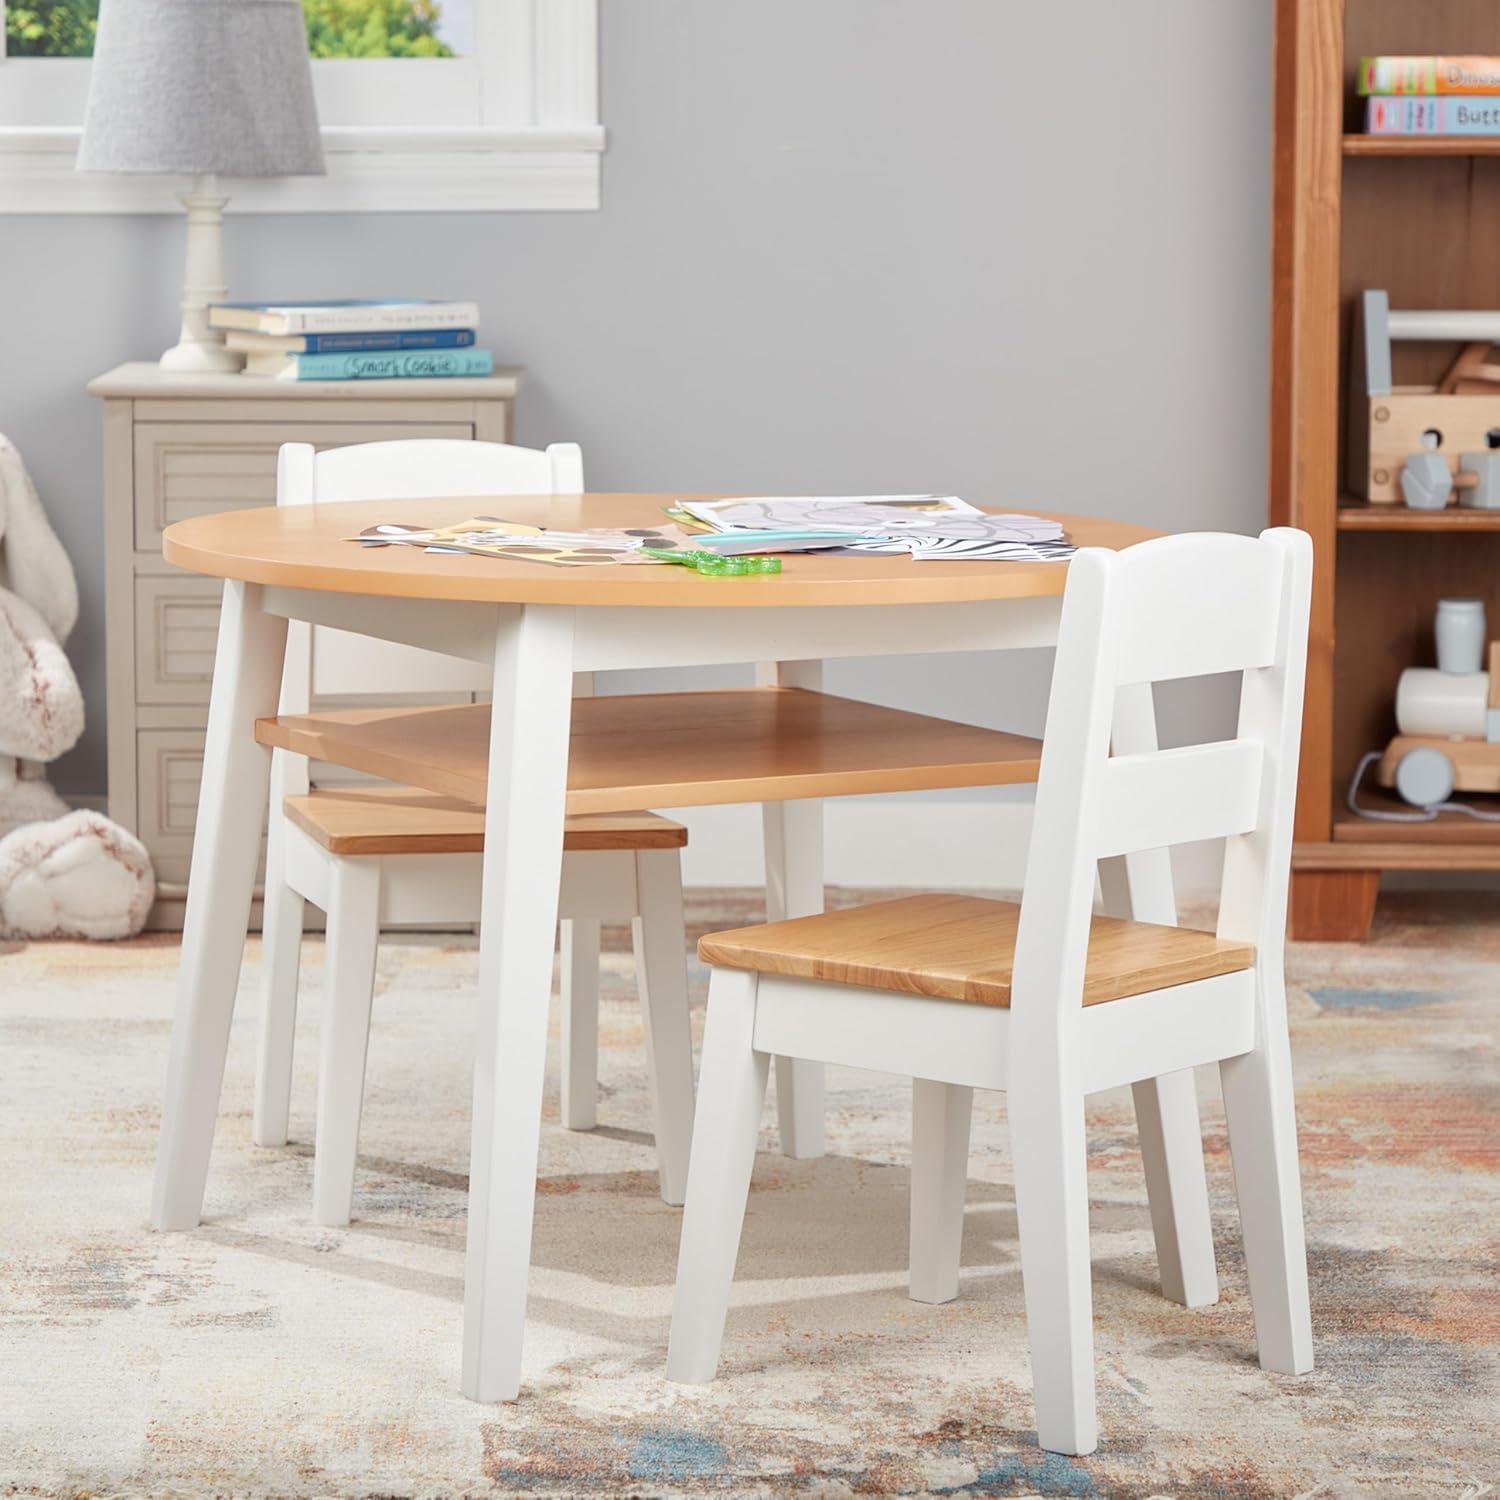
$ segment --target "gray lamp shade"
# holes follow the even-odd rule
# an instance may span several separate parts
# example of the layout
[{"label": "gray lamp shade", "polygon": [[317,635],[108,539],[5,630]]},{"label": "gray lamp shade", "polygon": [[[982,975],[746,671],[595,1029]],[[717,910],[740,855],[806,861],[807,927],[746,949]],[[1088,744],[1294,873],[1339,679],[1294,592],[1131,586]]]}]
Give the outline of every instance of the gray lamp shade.
[{"label": "gray lamp shade", "polygon": [[78,168],[85,171],[250,177],[324,173],[325,169],[309,66],[304,15],[300,0],[102,0]]}]

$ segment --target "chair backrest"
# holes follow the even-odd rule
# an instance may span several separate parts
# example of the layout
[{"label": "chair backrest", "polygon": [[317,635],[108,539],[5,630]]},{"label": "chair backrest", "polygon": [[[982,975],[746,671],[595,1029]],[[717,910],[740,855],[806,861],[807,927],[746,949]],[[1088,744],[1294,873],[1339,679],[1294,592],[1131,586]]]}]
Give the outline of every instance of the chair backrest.
[{"label": "chair backrest", "polygon": [[[1312,563],[1311,541],[1303,531],[1277,527],[1256,538],[1219,534],[1180,535],[1149,541],[1119,553],[1087,548],[1074,556],[1066,583],[1016,949],[1012,1009],[1016,1026],[1065,1038],[1079,1016],[1097,860],[1211,838],[1227,840],[1217,933],[1222,937],[1256,944],[1259,959],[1280,965],[1284,936],[1307,643]],[[1109,754],[1116,693],[1121,687],[1234,671],[1243,673],[1237,733],[1232,740],[1140,754]]]},{"label": "chair backrest", "polygon": [[[416,439],[368,443],[319,452],[305,442],[284,444],[278,453],[277,504],[283,506],[351,500],[582,493],[583,487],[582,454],[577,444],[552,444],[545,451],[488,442],[451,439]],[[487,691],[491,685],[487,667],[431,652],[333,629],[294,622],[289,628],[280,704],[282,713],[307,712],[312,695],[377,696],[383,700],[415,694],[448,694]]]}]

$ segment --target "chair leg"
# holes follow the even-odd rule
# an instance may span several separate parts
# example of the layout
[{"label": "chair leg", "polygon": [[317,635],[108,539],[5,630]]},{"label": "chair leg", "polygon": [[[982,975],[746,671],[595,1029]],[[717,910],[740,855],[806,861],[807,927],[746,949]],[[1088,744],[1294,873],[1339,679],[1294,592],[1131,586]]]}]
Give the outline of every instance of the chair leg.
[{"label": "chair leg", "polygon": [[305,904],[302,896],[287,884],[284,873],[284,838],[281,808],[272,807],[263,907],[263,931],[260,994],[261,1000],[252,1131],[254,1144],[271,1148],[287,1144],[301,945]]},{"label": "chair leg", "polygon": [[917,1302],[939,1304],[957,1298],[973,1092],[971,1088],[921,1079],[913,1079],[913,1133],[910,1214],[910,1298]]},{"label": "chair leg", "polygon": [[1097,1446],[1097,1429],[1083,1098],[1055,1073],[1018,1080],[1008,1098],[1025,1303],[1034,1378],[1038,1441],[1043,1449],[1073,1455],[1089,1454]]},{"label": "chair leg", "polygon": [[1221,1062],[1220,1070],[1260,1362],[1268,1370],[1297,1375],[1313,1369],[1313,1353],[1290,1050],[1286,1027],[1284,998],[1278,978],[1273,1002],[1265,1007],[1269,1020],[1256,1051]]},{"label": "chair leg", "polygon": [[661,1195],[666,1204],[678,1205],[685,1202],[694,1114],[693,1058],[687,977],[687,961],[679,852],[674,849],[637,851],[635,857],[638,915],[632,923],[654,1117]]},{"label": "chair leg", "polygon": [[314,1160],[314,1223],[325,1226],[344,1226],[350,1219],[368,1045],[376,950],[379,936],[380,860],[345,857],[335,860],[331,869],[325,964],[325,995]]},{"label": "chair leg", "polygon": [[[1210,1206],[1203,1157],[1201,1128],[1193,1074],[1190,1070],[1136,1082],[1133,1095],[1162,1291],[1164,1297],[1192,1308],[1217,1302],[1218,1288]],[[1177,925],[1177,912],[1169,850],[1158,848],[1100,861],[1099,875],[1105,910],[1110,914],[1165,925]],[[1136,684],[1118,690],[1113,748],[1116,753],[1145,753],[1156,749],[1155,715],[1150,685]]]},{"label": "chair leg", "polygon": [[561,1122],[565,1128],[578,1131],[592,1131],[597,1123],[597,1079],[600,937],[600,924],[597,920],[563,919],[560,924],[561,1084],[560,1095]]},{"label": "chair leg", "polygon": [[[763,823],[768,921],[778,921],[822,912],[824,904],[822,803],[815,800],[763,804]],[[778,1058],[776,1062],[776,1098],[781,1151],[796,1159],[817,1158],[824,1153],[825,1084],[823,1063],[802,1059]]]},{"label": "chair leg", "polygon": [[769,1057],[753,1049],[757,975],[720,968],[712,976],[687,1195],[680,1246],[667,1367],[668,1379],[695,1385],[713,1380],[717,1368],[767,1086]]},{"label": "chair leg", "polygon": [[1163,1296],[1188,1308],[1216,1304],[1219,1293],[1194,1073],[1189,1069],[1135,1083],[1133,1094]]}]

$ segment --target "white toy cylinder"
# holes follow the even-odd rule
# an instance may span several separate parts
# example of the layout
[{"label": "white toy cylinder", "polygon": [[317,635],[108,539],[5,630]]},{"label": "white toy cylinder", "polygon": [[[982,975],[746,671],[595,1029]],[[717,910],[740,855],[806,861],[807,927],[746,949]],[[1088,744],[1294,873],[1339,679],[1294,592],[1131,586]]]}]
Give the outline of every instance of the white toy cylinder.
[{"label": "white toy cylinder", "polygon": [[1485,735],[1488,675],[1482,672],[1458,673],[1429,668],[1409,668],[1401,673],[1396,692],[1396,719],[1401,734],[1419,736],[1452,736],[1483,739]]},{"label": "white toy cylinder", "polygon": [[1421,746],[1404,755],[1395,770],[1395,785],[1399,795],[1410,805],[1426,808],[1446,802],[1454,790],[1454,768],[1446,755],[1433,747]]},{"label": "white toy cylinder", "polygon": [[1435,624],[1437,665],[1442,672],[1453,674],[1474,674],[1481,670],[1486,634],[1486,621],[1483,601],[1476,598],[1452,598],[1438,600]]}]

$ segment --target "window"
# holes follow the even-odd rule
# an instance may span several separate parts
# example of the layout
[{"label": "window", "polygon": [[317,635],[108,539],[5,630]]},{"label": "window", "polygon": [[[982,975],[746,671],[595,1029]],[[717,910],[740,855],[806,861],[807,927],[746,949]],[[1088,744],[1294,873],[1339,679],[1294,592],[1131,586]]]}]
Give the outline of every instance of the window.
[{"label": "window", "polygon": [[[329,175],[233,183],[230,211],[348,211],[378,209],[589,209],[597,207],[603,134],[597,113],[597,0],[303,0]],[[89,58],[99,0],[3,0],[5,50],[0,59],[0,212],[179,211],[169,180],[75,173],[73,167],[88,85]]]}]

